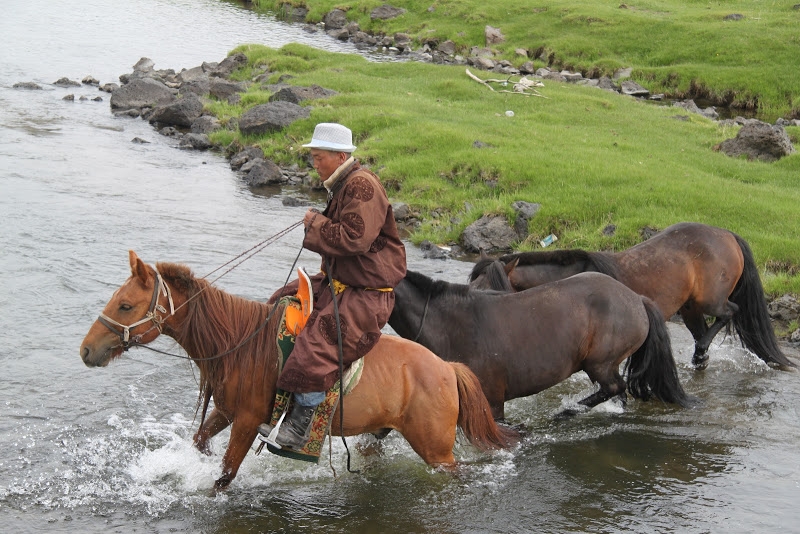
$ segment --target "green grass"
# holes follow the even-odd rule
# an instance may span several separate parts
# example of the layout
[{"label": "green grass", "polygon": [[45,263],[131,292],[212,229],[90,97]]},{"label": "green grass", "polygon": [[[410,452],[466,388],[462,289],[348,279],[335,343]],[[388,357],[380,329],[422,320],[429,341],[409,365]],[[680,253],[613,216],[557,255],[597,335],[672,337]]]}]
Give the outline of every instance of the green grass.
[{"label": "green grass", "polygon": [[[325,52],[294,43],[276,50],[257,45],[244,45],[235,50],[247,53],[253,66],[267,65],[274,76],[293,74],[292,84],[303,85],[318,84],[340,92],[337,96],[309,103],[312,117],[296,122],[283,132],[257,138],[242,139],[237,132],[220,133],[218,138],[236,147],[258,143],[268,156],[280,162],[301,161],[299,157],[317,122],[343,122],[354,131],[357,156],[380,175],[393,199],[405,201],[422,214],[424,223],[411,240],[429,239],[438,243],[456,242],[464,228],[485,213],[504,213],[513,221],[510,204],[517,199],[541,203],[543,207],[530,223],[531,239],[518,248],[525,249],[551,232],[558,235],[558,247],[621,250],[641,241],[640,229],[646,226],[661,229],[678,221],[695,221],[727,228],[741,235],[751,244],[770,293],[800,293],[800,218],[800,153],[771,164],[731,158],[712,149],[737,131],[677,108],[658,106],[599,89],[546,81],[539,98],[493,92],[465,76],[465,68],[418,63],[371,63],[358,56]],[[261,103],[267,92],[254,85],[241,101]],[[236,111],[235,105],[211,104],[224,115]],[[610,223],[618,226],[614,237],[603,236],[602,229]],[[261,70],[243,70],[239,75],[243,79]],[[787,128],[796,141],[800,128]],[[474,141],[486,142],[490,147],[474,148]]]},{"label": "green grass", "polygon": [[[416,49],[429,40],[453,40],[464,57],[471,46],[485,46],[484,27],[489,25],[499,28],[506,38],[506,42],[493,46],[500,58],[508,59],[518,66],[529,59],[515,54],[516,49],[525,49],[538,67],[547,65],[579,71],[586,75],[611,74],[620,67],[634,67],[633,77],[653,92],[663,92],[675,97],[707,98],[745,108],[756,109],[765,120],[773,121],[779,116],[800,118],[800,10],[792,8],[796,1],[752,0],[643,0],[639,1],[507,0],[488,2],[484,0],[395,0],[390,4],[408,10],[404,15],[388,21],[371,21],[369,15],[372,9],[383,4],[384,0],[259,0],[260,7],[277,12],[284,2],[309,8],[307,22],[318,22],[333,8],[345,9],[349,20],[358,22],[362,30],[375,34],[392,35],[396,32],[408,32],[415,40]],[[744,15],[740,21],[723,20],[725,16],[734,13]]]}]

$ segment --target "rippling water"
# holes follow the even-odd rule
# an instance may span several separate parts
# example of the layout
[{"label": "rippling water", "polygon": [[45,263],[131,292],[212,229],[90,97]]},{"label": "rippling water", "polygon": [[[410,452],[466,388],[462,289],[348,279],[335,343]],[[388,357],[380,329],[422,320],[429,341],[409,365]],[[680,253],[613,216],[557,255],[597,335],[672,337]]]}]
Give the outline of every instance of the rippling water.
[{"label": "rippling water", "polygon": [[[304,208],[282,206],[283,194],[304,195],[303,191],[250,192],[217,154],[181,151],[142,120],[113,118],[105,94],[88,87],[64,89],[49,85],[62,76],[79,80],[90,73],[104,83],[127,71],[143,55],[154,60],[157,68],[186,68],[221,59],[238,43],[261,42],[274,47],[295,40],[336,51],[354,52],[350,46],[242,9],[238,4],[204,0],[58,1],[30,0],[5,6],[0,25],[4,51],[0,58],[0,364],[2,380],[0,411],[0,520],[4,531],[113,531],[292,532],[314,528],[327,532],[712,532],[795,531],[800,517],[796,503],[800,490],[800,384],[798,374],[773,371],[728,340],[712,347],[711,366],[702,374],[690,369],[691,343],[682,327],[671,324],[681,379],[689,392],[703,400],[697,408],[683,410],[652,403],[631,402],[625,409],[611,402],[566,422],[552,416],[592,390],[583,374],[539,395],[508,403],[508,419],[527,425],[529,433],[518,449],[486,456],[460,445],[456,454],[465,464],[458,477],[430,471],[398,435],[391,435],[379,448],[367,438],[352,440],[353,462],[361,474],[345,474],[345,451],[339,440],[334,441],[330,468],[326,457],[317,467],[276,457],[248,455],[229,492],[213,498],[206,495],[219,473],[227,432],[212,442],[214,455],[206,457],[191,448],[198,374],[186,363],[137,349],[105,369],[87,369],[77,356],[81,339],[113,291],[128,277],[127,251],[134,248],[145,260],[187,262],[200,276],[303,217]],[[298,250],[301,235],[291,234],[218,282],[225,290],[256,299],[264,298],[283,282]],[[464,282],[470,263],[425,260],[409,245],[410,267],[446,280]],[[62,102],[65,94],[104,96],[104,102]],[[32,80],[44,86],[42,91],[13,90],[12,84]],[[304,252],[299,263],[316,270],[317,256]],[[175,351],[174,344],[161,339],[158,347]],[[135,136],[151,142],[143,145],[130,143]]]}]

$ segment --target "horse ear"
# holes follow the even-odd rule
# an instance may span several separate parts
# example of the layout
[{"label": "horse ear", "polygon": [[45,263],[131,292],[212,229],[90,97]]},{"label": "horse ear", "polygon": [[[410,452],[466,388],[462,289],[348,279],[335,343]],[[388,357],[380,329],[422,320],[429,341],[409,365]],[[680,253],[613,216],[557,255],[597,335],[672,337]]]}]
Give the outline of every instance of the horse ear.
[{"label": "horse ear", "polygon": [[519,257],[515,258],[504,266],[504,270],[505,270],[507,276],[510,276],[511,273],[519,263]]},{"label": "horse ear", "polygon": [[129,250],[129,258],[131,269],[132,276],[134,276],[140,279],[142,283],[147,283],[150,274],[145,264],[138,256],[133,250]]}]

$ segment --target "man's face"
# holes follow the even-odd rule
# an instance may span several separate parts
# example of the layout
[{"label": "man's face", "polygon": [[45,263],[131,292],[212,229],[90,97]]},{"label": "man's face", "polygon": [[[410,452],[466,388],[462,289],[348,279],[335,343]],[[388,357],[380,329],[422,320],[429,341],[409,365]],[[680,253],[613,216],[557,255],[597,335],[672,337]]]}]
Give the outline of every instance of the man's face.
[{"label": "man's face", "polygon": [[342,152],[335,152],[317,149],[310,149],[313,166],[319,174],[321,180],[327,180],[333,173],[336,169],[348,159],[349,155]]}]

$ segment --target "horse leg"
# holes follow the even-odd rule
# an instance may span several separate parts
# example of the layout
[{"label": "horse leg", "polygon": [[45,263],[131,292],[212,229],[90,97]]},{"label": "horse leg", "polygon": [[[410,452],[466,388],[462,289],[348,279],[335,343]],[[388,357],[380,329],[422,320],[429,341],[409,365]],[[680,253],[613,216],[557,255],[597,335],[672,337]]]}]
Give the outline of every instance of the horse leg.
[{"label": "horse leg", "polygon": [[262,419],[253,415],[243,414],[238,414],[232,425],[230,440],[222,462],[223,468],[221,477],[215,481],[214,487],[214,491],[224,490],[235,477],[241,464],[249,450],[256,436],[258,426]]},{"label": "horse leg", "polygon": [[218,408],[214,408],[205,421],[194,436],[193,441],[194,446],[201,452],[207,455],[211,454],[208,441],[214,436],[227,427],[230,423],[227,417],[220,412]]},{"label": "horse leg", "polygon": [[[598,383],[600,387],[599,390],[579,401],[578,404],[585,406],[588,410],[616,396],[620,396],[624,403],[627,397],[625,392],[626,388],[625,382],[616,370],[598,370],[591,368],[585,370],[592,381]],[[576,415],[577,411],[573,409],[565,409],[561,415]]]},{"label": "horse leg", "polygon": [[720,331],[725,326],[729,323],[739,308],[736,304],[726,300],[723,304],[714,308],[706,310],[707,315],[715,317],[713,324],[709,327],[705,325],[705,321],[701,313],[700,318],[703,324],[703,329],[700,336],[696,338],[695,351],[691,362],[699,369],[706,369],[708,360],[707,350],[714,338]]},{"label": "horse leg", "polygon": [[707,346],[702,349],[698,342],[706,335],[708,328],[703,313],[697,309],[694,304],[686,304],[680,309],[680,314],[683,319],[685,325],[692,335],[695,342],[695,350],[692,359],[692,363],[698,371],[706,368],[708,364]]}]

